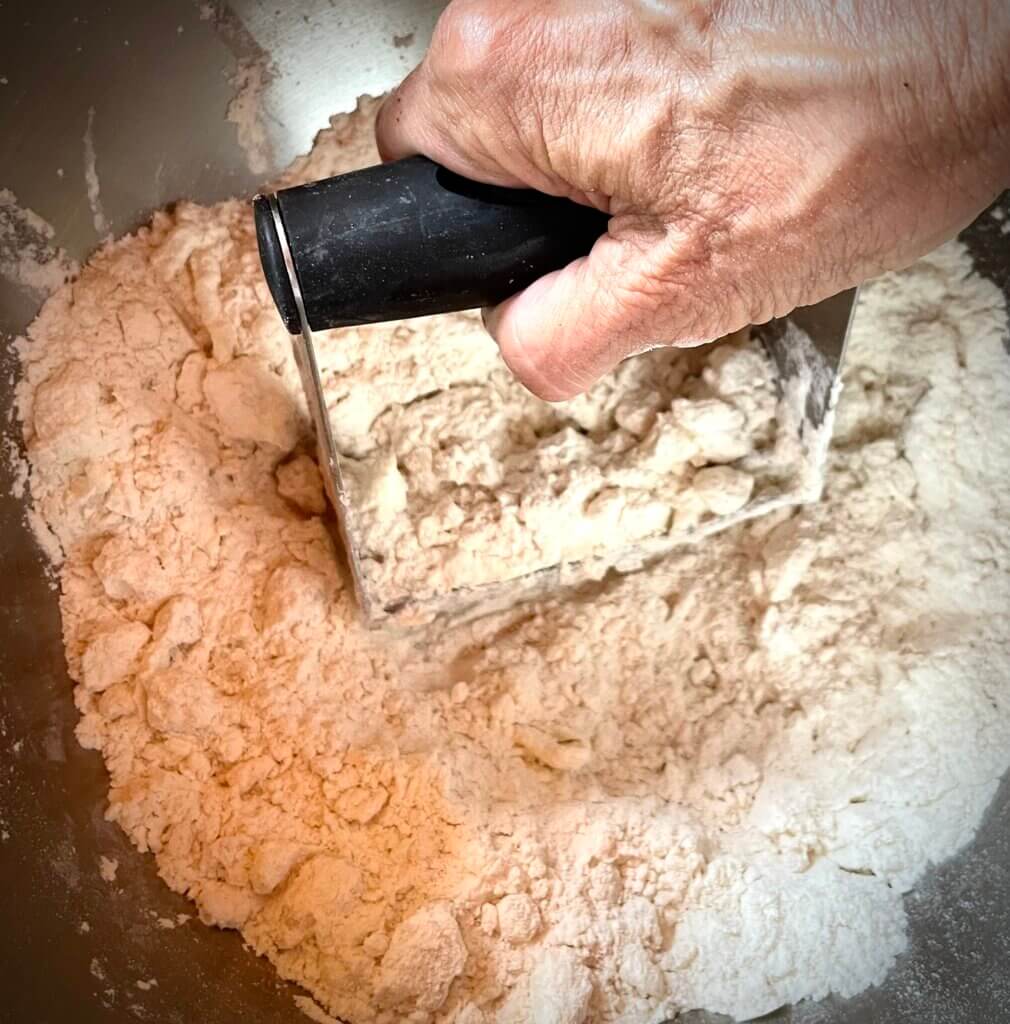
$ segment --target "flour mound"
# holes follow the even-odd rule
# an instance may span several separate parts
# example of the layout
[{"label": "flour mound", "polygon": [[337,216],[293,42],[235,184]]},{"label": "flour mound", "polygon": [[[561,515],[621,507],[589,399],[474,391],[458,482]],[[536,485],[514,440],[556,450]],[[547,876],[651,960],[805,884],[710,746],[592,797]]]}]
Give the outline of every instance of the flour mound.
[{"label": "flour mound", "polygon": [[[881,980],[905,943],[902,897],[926,868],[968,842],[1010,759],[1010,436],[1010,379],[1004,302],[956,243],[866,287],[855,325],[824,503],[744,524],[647,569],[462,625],[395,640],[363,629],[326,516],[308,423],[289,346],[260,275],[249,208],[236,202],[205,208],[183,203],[135,235],[105,246],[46,306],[19,344],[24,369],[17,396],[31,463],[31,498],[60,545],[65,648],[80,711],[79,741],[102,752],[111,777],[108,813],[208,923],[235,929],[332,1016],[360,1024],[606,1024],[661,1020],[696,1006],[748,1018],[802,997],[854,993]],[[311,177],[361,161],[374,102],[325,133],[300,170]]]}]

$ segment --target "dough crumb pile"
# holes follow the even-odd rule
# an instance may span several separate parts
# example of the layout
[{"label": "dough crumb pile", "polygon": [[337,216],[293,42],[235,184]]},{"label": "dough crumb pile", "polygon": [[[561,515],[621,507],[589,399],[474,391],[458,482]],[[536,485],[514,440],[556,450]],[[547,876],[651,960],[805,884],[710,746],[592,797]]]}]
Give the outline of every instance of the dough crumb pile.
[{"label": "dough crumb pile", "polygon": [[[105,246],[49,300],[19,345],[24,373],[17,388],[36,514],[50,529],[59,567],[65,644],[84,746],[101,751],[110,775],[108,814],[210,925],[239,930],[250,947],[311,993],[310,1013],[362,1024],[638,1024],[699,1007],[745,1019],[801,999],[853,994],[881,980],[906,943],[902,897],[928,867],[969,841],[1010,760],[1010,379],[1005,301],[956,243],[865,287],[854,327],[824,502],[744,523],[650,566],[456,626],[394,637],[364,628],[332,532],[290,345],[262,280],[248,205],[232,201],[206,208],[183,202],[136,234]],[[762,378],[759,355],[744,340],[688,358],[661,352],[627,364],[586,401],[547,412],[512,387],[487,344],[468,351],[480,395],[453,386],[400,411],[352,388],[332,408],[362,444],[386,445],[399,465],[384,473],[379,449],[358,451],[377,517],[407,490],[413,559],[462,558],[465,518],[483,505],[537,511],[523,488],[562,473],[560,497],[577,488],[565,526],[578,535],[587,497],[596,521],[634,532],[660,515],[649,497],[670,466],[706,510],[730,506],[749,486],[731,474],[768,440],[770,406]],[[374,102],[329,130],[293,173],[320,178],[367,156]],[[429,414],[458,401],[463,432],[442,449],[428,433]],[[467,317],[430,325],[432,348],[475,337]],[[336,367],[341,335],[333,335],[330,368],[344,382],[358,381],[354,366]],[[451,504],[422,484],[427,474],[453,480]],[[400,353],[424,366],[432,353],[412,343]],[[652,457],[653,483],[640,492],[634,482]],[[618,426],[598,433],[591,407]],[[566,479],[570,451],[586,479]],[[653,429],[664,415],[678,428],[660,437]],[[675,516],[684,512],[679,489],[668,497]]]}]

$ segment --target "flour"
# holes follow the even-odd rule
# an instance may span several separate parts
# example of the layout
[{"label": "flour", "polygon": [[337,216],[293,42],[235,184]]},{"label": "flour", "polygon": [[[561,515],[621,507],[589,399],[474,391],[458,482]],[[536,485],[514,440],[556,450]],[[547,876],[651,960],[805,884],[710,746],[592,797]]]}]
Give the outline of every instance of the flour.
[{"label": "flour", "polygon": [[35,212],[19,204],[15,195],[7,189],[0,189],[0,276],[41,296],[47,295],[59,288],[80,270],[77,264],[60,248],[53,244],[54,228]]},{"label": "flour", "polygon": [[112,884],[116,879],[119,865],[116,859],[101,856],[99,860],[99,874],[103,881]]},{"label": "flour", "polygon": [[332,1017],[320,1008],[310,997],[302,996],[296,996],[293,1001],[300,1011],[309,1019],[319,1024],[341,1024]]},{"label": "flour", "polygon": [[94,107],[89,107],[87,126],[83,138],[84,174],[89,204],[92,212],[93,225],[96,233],[102,239],[108,238],[110,234],[109,225],[100,196],[100,181],[97,171],[97,160],[94,139],[94,123],[96,111]]},{"label": "flour", "polygon": [[268,113],[266,102],[270,84],[276,76],[277,70],[269,56],[227,4],[214,2],[199,5],[200,20],[210,21],[219,37],[235,57],[235,67],[228,79],[234,92],[226,110],[227,121],[235,126],[236,140],[252,173],[265,174],[274,161],[267,125]]},{"label": "flour", "polygon": [[[234,201],[206,209],[186,203],[95,255],[75,282],[54,294],[19,345],[24,369],[17,396],[31,464],[30,494],[60,547],[64,635],[84,745],[102,751],[110,774],[109,814],[208,923],[235,929],[331,1016],[361,1024],[639,1024],[699,1006],[745,1018],[805,997],[854,993],[881,980],[905,943],[902,897],[926,868],[968,842],[1010,759],[1010,439],[1001,427],[1010,412],[1005,303],[956,243],[866,287],[853,332],[825,501],[743,524],[629,577],[611,577],[460,626],[393,638],[364,629],[323,509],[305,407],[287,342],[259,273],[249,208]],[[366,136],[354,119],[338,121],[301,167],[306,174],[333,173]]]},{"label": "flour", "polygon": [[270,168],[271,148],[264,117],[264,96],[275,73],[268,59],[260,57],[239,60],[231,79],[234,93],[226,112],[227,120],[235,125],[238,143],[245,155],[250,169],[253,173],[263,174]]}]

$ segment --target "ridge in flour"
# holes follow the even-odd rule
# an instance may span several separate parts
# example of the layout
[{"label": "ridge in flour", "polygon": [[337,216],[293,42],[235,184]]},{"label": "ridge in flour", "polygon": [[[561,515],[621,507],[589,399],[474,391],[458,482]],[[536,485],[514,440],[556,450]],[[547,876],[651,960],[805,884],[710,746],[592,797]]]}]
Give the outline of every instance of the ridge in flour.
[{"label": "ridge in flour", "polygon": [[[639,1024],[699,1006],[744,1019],[798,999],[851,994],[880,981],[905,943],[902,892],[970,838],[1010,758],[1010,656],[1005,611],[1010,605],[1010,436],[1010,365],[1002,346],[1007,308],[956,243],[866,287],[854,327],[824,502],[742,525],[640,572],[419,638],[388,640],[363,629],[326,521],[296,369],[260,275],[248,207],[233,201],[208,208],[183,203],[135,235],[103,247],[46,305],[21,344],[23,375],[17,390],[37,511],[60,542],[64,634],[84,745],[101,751],[111,776],[108,813],[211,924],[232,928],[334,1017],[360,1024]],[[373,158],[371,100],[325,133],[297,170],[316,178]]]}]

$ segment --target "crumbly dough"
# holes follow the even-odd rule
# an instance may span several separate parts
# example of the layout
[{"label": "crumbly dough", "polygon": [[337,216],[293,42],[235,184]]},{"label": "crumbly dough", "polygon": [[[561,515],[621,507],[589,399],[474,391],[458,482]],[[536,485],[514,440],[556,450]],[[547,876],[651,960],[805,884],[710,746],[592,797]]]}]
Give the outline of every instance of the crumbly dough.
[{"label": "crumbly dough", "polygon": [[687,538],[703,520],[740,511],[773,474],[779,400],[774,367],[759,343],[744,336],[701,351],[661,349],[627,361],[584,396],[554,406],[528,393],[503,366],[476,313],[349,330],[321,344],[329,367],[340,366],[327,377],[332,423],[351,497],[351,522],[370,593],[386,607],[516,579],[556,565],[601,558],[642,541],[677,534]]},{"label": "crumbly dough", "polygon": [[[31,461],[31,498],[58,542],[64,634],[84,745],[101,750],[110,774],[109,814],[209,924],[234,929],[334,1017],[360,1024],[640,1024],[700,1006],[744,1019],[806,997],[854,993],[880,980],[905,944],[902,897],[924,871],[969,840],[1010,759],[1010,435],[1010,370],[1005,302],[956,243],[866,287],[855,325],[824,503],[742,524],[631,576],[612,577],[469,623],[395,637],[364,629],[321,499],[305,409],[288,343],[260,278],[248,206],[232,202],[204,209],[187,203],[95,255],[74,283],[56,292],[22,341],[19,408]],[[311,177],[337,170],[361,142],[373,104],[338,122],[299,168]],[[696,476],[704,494],[733,493],[728,481]]]}]

